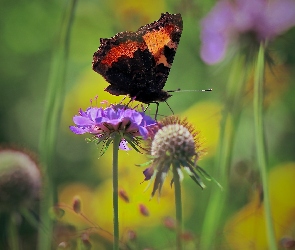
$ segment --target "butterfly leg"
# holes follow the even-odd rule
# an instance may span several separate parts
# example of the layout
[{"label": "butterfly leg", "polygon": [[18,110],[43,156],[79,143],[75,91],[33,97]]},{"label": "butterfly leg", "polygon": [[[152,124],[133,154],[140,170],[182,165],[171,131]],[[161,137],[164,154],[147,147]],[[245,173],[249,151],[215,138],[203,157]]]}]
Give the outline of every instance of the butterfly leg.
[{"label": "butterfly leg", "polygon": [[149,103],[144,109],[143,112],[147,112],[146,111],[150,105]]},{"label": "butterfly leg", "polygon": [[[158,110],[159,104],[158,102],[152,102],[150,103],[154,103],[158,106],[156,107],[155,120],[157,121]],[[146,111],[150,105],[150,104],[149,102],[144,110],[145,113]]]},{"label": "butterfly leg", "polygon": [[[136,97],[132,97],[131,99],[130,97],[130,100],[125,107],[127,108],[128,107],[130,103],[134,101]],[[123,100],[122,101],[127,97],[125,96]]]},{"label": "butterfly leg", "polygon": [[154,102],[157,106],[156,107],[155,120],[157,121],[158,110],[159,106],[159,102]]},{"label": "butterfly leg", "polygon": [[125,95],[119,103],[120,106],[125,99],[126,99],[127,95]]},{"label": "butterfly leg", "polygon": [[174,113],[172,109],[166,100],[165,101],[165,102],[171,111],[174,116]]}]

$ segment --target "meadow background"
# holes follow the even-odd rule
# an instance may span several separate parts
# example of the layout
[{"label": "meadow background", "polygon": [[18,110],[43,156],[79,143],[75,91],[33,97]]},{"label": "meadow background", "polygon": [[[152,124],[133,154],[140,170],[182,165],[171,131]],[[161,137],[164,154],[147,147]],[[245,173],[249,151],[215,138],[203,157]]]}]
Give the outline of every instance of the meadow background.
[{"label": "meadow background", "polygon": [[[94,144],[86,143],[85,136],[74,135],[68,128],[73,125],[72,118],[80,108],[86,109],[90,104],[90,100],[98,96],[98,102],[105,100],[111,103],[119,102],[123,98],[113,96],[103,91],[109,84],[91,69],[92,56],[100,44],[99,38],[108,38],[121,31],[136,31],[139,27],[158,19],[162,12],[181,13],[185,25],[170,74],[164,90],[213,88],[213,92],[192,92],[174,93],[168,102],[176,115],[187,118],[204,136],[207,153],[198,164],[227,187],[223,192],[212,182],[205,182],[207,189],[201,190],[187,175],[182,183],[183,192],[184,240],[186,249],[202,249],[202,235],[207,235],[203,228],[205,219],[219,215],[213,226],[214,236],[208,249],[268,249],[264,225],[263,195],[255,147],[252,100],[253,96],[253,75],[246,81],[245,90],[240,101],[242,107],[238,124],[229,124],[227,130],[235,130],[226,179],[219,178],[218,162],[220,123],[227,102],[226,88],[232,63],[228,60],[215,65],[206,65],[200,57],[200,38],[201,20],[211,9],[216,1],[173,0],[113,1],[85,0],[76,3],[69,43],[68,59],[61,97],[56,97],[62,106],[50,168],[53,189],[57,191],[58,202],[65,211],[64,217],[56,219],[52,241],[55,250],[61,242],[71,242],[72,247],[85,231],[89,235],[92,249],[111,249],[112,217],[112,160],[111,149],[99,159],[99,149]],[[59,39],[69,13],[71,1],[11,1],[3,0],[0,5],[0,53],[1,57],[0,78],[0,146],[15,146],[32,151],[38,156],[42,147],[40,139],[46,131],[41,131],[50,83],[56,66],[53,62],[59,48]],[[295,69],[295,28],[275,39],[269,48],[276,64],[271,68],[266,68],[265,103],[265,126],[269,180],[269,189],[277,240],[279,249],[285,249],[279,241],[286,236],[294,238],[295,206],[294,198],[295,182]],[[132,150],[128,152],[119,151],[119,187],[129,196],[129,203],[121,199],[119,205],[121,238],[127,249],[174,249],[174,231],[165,225],[166,217],[174,217],[173,189],[169,186],[171,174],[166,180],[160,201],[156,196],[150,201],[151,188],[144,192],[147,183],[143,183],[143,169],[135,165],[147,162],[147,156]],[[226,195],[224,207],[208,210],[212,194],[220,191]],[[36,237],[37,229],[27,222],[19,232],[23,239]],[[71,207],[74,196],[80,196],[83,216],[73,212]],[[172,115],[166,104],[161,103],[158,117]],[[5,215],[1,214],[0,223],[3,245],[6,233]],[[154,114],[156,105],[151,105],[147,112]],[[141,213],[140,204],[146,207],[148,214]],[[136,239],[130,238],[130,232],[136,232]]]}]

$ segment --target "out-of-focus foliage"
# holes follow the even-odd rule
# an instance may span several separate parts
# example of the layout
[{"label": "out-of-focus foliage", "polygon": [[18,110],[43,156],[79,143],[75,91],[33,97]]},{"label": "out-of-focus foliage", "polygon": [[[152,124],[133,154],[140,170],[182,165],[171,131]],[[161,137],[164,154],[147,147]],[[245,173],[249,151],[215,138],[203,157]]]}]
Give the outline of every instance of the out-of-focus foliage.
[{"label": "out-of-focus foliage", "polygon": [[[268,244],[265,227],[265,218],[263,202],[263,195],[261,190],[257,190],[253,194],[248,204],[246,205],[231,218],[228,221],[225,227],[225,234],[229,244],[234,249],[267,249]],[[269,180],[270,188],[270,195],[272,211],[272,218],[273,218],[277,242],[279,242],[283,237],[292,235],[295,220],[294,211],[295,208],[293,199],[288,198],[292,196],[295,185],[294,181],[295,173],[295,168],[294,161],[277,166],[270,171]]]}]

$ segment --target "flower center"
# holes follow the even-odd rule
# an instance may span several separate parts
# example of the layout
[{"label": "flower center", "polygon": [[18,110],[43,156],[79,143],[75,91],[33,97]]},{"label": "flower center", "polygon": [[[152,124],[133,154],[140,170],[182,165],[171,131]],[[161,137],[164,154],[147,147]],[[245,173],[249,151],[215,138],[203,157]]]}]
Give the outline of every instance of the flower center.
[{"label": "flower center", "polygon": [[179,124],[173,124],[162,127],[156,134],[152,143],[151,150],[151,155],[159,158],[163,157],[167,160],[172,158],[173,159],[183,159],[191,157],[195,154],[195,144],[194,139],[192,135],[187,128]]}]

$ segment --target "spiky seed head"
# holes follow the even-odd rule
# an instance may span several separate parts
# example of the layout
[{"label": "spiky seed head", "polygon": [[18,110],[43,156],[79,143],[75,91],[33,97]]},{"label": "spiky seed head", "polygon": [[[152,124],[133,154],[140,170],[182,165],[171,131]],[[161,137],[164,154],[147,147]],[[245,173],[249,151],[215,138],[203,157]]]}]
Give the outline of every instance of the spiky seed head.
[{"label": "spiky seed head", "polygon": [[151,146],[151,155],[157,158],[161,158],[164,161],[173,161],[173,159],[184,159],[192,157],[196,154],[195,149],[195,144],[193,136],[187,128],[180,124],[171,124],[163,127],[156,133]]}]

